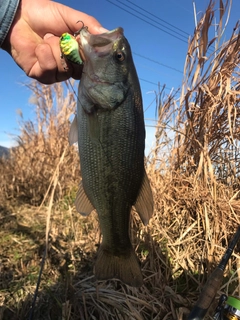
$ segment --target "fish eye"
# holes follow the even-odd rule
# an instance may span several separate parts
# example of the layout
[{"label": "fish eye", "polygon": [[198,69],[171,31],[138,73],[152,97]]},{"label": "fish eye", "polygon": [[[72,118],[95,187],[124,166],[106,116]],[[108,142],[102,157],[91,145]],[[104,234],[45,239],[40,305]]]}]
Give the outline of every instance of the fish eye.
[{"label": "fish eye", "polygon": [[117,52],[116,51],[116,56],[117,60],[121,62],[125,60],[125,56],[123,52],[121,51]]}]

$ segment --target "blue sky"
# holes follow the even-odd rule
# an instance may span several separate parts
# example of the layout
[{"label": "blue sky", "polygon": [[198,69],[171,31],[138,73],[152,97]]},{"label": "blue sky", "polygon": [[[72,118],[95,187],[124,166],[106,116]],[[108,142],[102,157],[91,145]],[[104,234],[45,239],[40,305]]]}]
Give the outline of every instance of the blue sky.
[{"label": "blue sky", "polygon": [[[149,149],[154,138],[154,122],[147,119],[155,117],[154,91],[158,90],[158,83],[166,85],[166,95],[172,87],[176,89],[181,85],[183,68],[187,49],[187,43],[188,37],[194,32],[194,21],[192,0],[169,0],[165,1],[155,0],[118,0],[83,0],[79,1],[73,0],[61,0],[60,2],[81,11],[85,12],[99,20],[104,27],[110,30],[120,26],[124,28],[125,34],[131,46],[134,60],[140,81],[144,105],[147,130],[147,139],[146,144]],[[11,135],[17,134],[18,123],[17,122],[18,116],[16,110],[21,109],[25,119],[30,119],[34,116],[33,107],[28,101],[31,93],[23,84],[31,81],[4,50],[0,50],[0,64],[2,76],[0,90],[1,95],[0,110],[0,145],[10,147],[13,143]],[[230,18],[226,35],[230,34],[235,24],[239,18],[240,8],[240,0],[233,0],[233,8]],[[199,18],[208,4],[208,0],[195,0],[197,11]],[[144,9],[151,13],[143,12],[139,7]],[[135,17],[140,15],[141,19]],[[139,14],[140,11],[144,16]]]}]

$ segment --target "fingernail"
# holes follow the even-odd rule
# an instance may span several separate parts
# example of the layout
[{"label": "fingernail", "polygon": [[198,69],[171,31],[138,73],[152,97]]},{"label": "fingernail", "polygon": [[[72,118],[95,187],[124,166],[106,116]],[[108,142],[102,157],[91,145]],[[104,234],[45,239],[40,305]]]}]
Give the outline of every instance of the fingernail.
[{"label": "fingernail", "polygon": [[54,36],[52,33],[48,33],[44,35],[44,39],[46,39],[50,38]]}]

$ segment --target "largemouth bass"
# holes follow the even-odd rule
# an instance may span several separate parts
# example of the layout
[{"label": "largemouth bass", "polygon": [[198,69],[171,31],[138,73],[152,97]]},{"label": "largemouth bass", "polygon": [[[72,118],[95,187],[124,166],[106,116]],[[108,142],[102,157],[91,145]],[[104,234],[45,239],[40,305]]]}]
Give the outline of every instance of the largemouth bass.
[{"label": "largemouth bass", "polygon": [[129,234],[129,222],[131,209],[134,205],[144,224],[148,223],[153,211],[153,199],[150,185],[144,167],[145,130],[140,86],[132,57],[130,46],[123,34],[123,29],[119,28],[101,35],[92,35],[84,27],[79,33],[80,48],[83,54],[84,64],[82,77],[79,85],[77,114],[71,126],[69,138],[71,144],[78,140],[82,180],[75,202],[77,211],[86,216],[95,208],[98,213],[102,235],[102,242],[98,250],[95,266],[95,277],[100,280],[115,278],[121,280],[125,283],[132,286],[139,286],[143,285],[143,280],[139,262],[132,247]]}]

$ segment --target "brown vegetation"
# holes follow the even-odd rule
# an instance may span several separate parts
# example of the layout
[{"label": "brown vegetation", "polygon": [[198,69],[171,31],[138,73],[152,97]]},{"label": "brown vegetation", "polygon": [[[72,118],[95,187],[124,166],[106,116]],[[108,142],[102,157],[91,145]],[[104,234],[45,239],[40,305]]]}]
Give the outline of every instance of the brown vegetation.
[{"label": "brown vegetation", "polygon": [[[183,85],[180,97],[170,96],[162,101],[160,92],[158,108],[158,122],[156,132],[156,145],[145,161],[154,193],[155,207],[154,216],[146,228],[142,225],[137,215],[133,212],[131,224],[131,237],[142,264],[145,285],[138,289],[129,287],[117,281],[96,282],[92,273],[94,256],[101,237],[96,213],[86,218],[76,213],[73,204],[78,182],[80,178],[78,155],[74,147],[68,147],[69,116],[75,109],[75,99],[70,89],[65,95],[66,88],[59,84],[49,87],[34,83],[30,85],[36,106],[36,122],[22,121],[21,133],[18,139],[19,146],[12,150],[10,158],[0,160],[0,193],[2,201],[0,208],[0,222],[2,226],[0,233],[0,319],[28,319],[45,245],[45,228],[47,220],[48,254],[42,276],[40,290],[34,312],[34,319],[101,319],[184,319],[199,295],[201,289],[209,275],[224,253],[227,245],[239,223],[240,204],[239,193],[239,125],[240,91],[239,73],[240,57],[240,37],[238,24],[228,42],[221,43],[222,26],[227,9],[220,0],[221,10],[216,39],[208,39],[214,14],[212,1],[200,21],[189,44],[184,71]],[[239,253],[236,249],[226,269],[222,286],[216,298],[222,293],[239,295],[239,278],[240,258]]]},{"label": "brown vegetation", "polygon": [[69,147],[68,139],[68,135],[70,123],[69,118],[75,111],[76,107],[75,97],[71,87],[65,87],[60,84],[56,84],[52,86],[42,86],[36,82],[27,85],[32,92],[30,102],[35,105],[35,121],[25,121],[20,110],[20,135],[16,138],[18,146],[11,149],[10,156],[6,159],[1,160],[0,173],[1,177],[0,186],[1,194],[8,199],[18,199],[31,204],[38,205],[50,194],[48,189],[52,187],[53,179],[57,174],[57,186],[54,194],[55,200],[60,199],[70,191],[79,181],[79,157],[74,147]]}]

